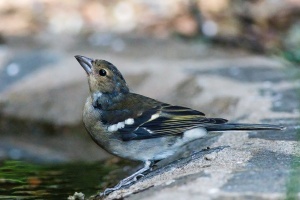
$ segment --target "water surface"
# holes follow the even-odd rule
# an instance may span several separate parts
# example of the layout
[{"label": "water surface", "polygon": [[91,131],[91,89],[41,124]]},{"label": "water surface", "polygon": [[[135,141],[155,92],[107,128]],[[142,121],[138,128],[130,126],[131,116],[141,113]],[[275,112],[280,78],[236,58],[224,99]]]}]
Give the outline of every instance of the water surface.
[{"label": "water surface", "polygon": [[51,165],[46,165],[34,164],[21,161],[14,161],[10,160],[6,161],[0,162],[0,199],[66,199],[75,192],[81,192],[85,194],[85,197],[89,197],[104,189],[105,187],[113,185],[132,169],[129,165],[133,163],[123,162],[115,163],[110,162],[84,163],[59,164]]}]

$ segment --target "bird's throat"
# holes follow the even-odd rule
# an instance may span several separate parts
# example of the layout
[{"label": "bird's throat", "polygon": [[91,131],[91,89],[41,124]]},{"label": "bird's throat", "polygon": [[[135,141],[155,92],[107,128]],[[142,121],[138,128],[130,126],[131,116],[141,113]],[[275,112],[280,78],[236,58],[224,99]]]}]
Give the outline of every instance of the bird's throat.
[{"label": "bird's throat", "polygon": [[107,110],[116,103],[122,100],[125,94],[121,93],[107,93],[95,92],[91,94],[92,99],[92,103],[93,107],[99,109],[103,110]]}]

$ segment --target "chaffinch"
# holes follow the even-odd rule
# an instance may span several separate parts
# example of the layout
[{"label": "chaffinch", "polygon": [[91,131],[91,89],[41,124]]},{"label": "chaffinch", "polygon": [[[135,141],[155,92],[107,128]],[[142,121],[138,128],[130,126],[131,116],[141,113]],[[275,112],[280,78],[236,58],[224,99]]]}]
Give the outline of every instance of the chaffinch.
[{"label": "chaffinch", "polygon": [[84,107],[83,120],[85,126],[88,132],[96,143],[108,152],[114,155],[127,159],[140,161],[144,162],[144,167],[135,173],[119,182],[114,188],[107,188],[102,195],[106,195],[127,185],[136,181],[138,177],[150,170],[154,162],[164,159],[172,155],[180,148],[184,145],[194,140],[206,137],[210,131],[255,130],[281,130],[283,127],[275,125],[263,124],[246,124],[228,123],[228,120],[220,118],[208,118],[201,112],[189,108],[167,104],[135,93],[131,93],[122,75],[114,65],[104,60],[93,59],[83,56],[78,55],[74,56],[87,73],[90,92]]}]

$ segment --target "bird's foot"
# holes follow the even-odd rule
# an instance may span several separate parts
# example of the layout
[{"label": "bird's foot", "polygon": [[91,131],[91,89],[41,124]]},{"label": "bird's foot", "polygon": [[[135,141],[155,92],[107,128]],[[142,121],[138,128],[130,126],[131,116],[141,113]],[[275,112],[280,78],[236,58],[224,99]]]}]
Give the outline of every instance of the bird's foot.
[{"label": "bird's foot", "polygon": [[137,175],[133,177],[129,177],[122,180],[114,187],[112,188],[107,188],[103,191],[105,192],[100,193],[100,196],[105,196],[117,190],[118,190],[127,185],[129,185],[136,182],[139,178],[145,176],[142,174],[137,174]]},{"label": "bird's foot", "polygon": [[120,189],[125,186],[129,185],[136,182],[139,178],[143,177],[144,175],[143,173],[149,170],[152,163],[151,161],[146,161],[144,167],[136,172],[130,176],[120,181],[115,187],[111,188],[107,188],[103,191],[105,192],[100,193],[100,196],[105,196],[115,191]]}]

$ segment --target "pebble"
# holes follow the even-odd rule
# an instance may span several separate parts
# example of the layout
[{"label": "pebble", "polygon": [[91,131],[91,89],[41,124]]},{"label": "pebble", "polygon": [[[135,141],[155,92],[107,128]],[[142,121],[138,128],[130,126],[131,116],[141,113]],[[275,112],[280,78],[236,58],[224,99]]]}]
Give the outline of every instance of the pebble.
[{"label": "pebble", "polygon": [[204,159],[205,157],[205,160],[212,160],[216,159],[217,155],[217,154],[218,153],[215,152],[205,155]]}]

